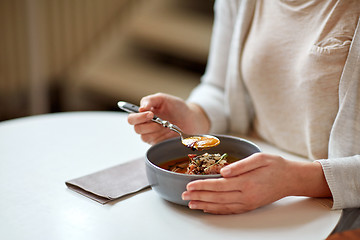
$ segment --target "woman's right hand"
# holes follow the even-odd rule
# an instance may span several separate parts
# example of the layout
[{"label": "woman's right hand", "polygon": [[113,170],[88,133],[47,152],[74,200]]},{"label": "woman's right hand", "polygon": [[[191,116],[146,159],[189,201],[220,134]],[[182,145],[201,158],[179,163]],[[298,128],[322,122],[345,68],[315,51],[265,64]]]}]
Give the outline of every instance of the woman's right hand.
[{"label": "woman's right hand", "polygon": [[202,108],[195,104],[187,103],[183,100],[177,97],[171,95],[160,93],[151,95],[141,98],[140,104],[139,113],[133,113],[129,114],[128,119],[129,124],[133,125],[136,133],[140,134],[143,141],[151,144],[155,144],[166,139],[178,136],[178,134],[152,121],[152,119],[155,115],[164,120],[166,120],[178,126],[185,132],[191,134],[207,133],[210,127],[210,124],[208,118],[202,109]]}]

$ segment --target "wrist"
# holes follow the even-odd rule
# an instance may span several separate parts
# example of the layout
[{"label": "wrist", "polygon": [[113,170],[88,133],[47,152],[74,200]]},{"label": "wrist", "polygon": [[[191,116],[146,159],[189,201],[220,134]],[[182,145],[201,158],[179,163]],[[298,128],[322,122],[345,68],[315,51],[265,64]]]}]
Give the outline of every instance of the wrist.
[{"label": "wrist", "polygon": [[187,104],[190,110],[192,118],[192,123],[194,128],[193,130],[194,132],[192,133],[204,134],[208,133],[210,129],[210,122],[209,118],[205,112],[202,107],[197,104],[193,103],[189,103]]},{"label": "wrist", "polygon": [[331,192],[325,178],[321,164],[318,162],[292,162],[291,174],[293,177],[293,183],[290,188],[289,195],[297,196],[320,197],[331,197]]}]

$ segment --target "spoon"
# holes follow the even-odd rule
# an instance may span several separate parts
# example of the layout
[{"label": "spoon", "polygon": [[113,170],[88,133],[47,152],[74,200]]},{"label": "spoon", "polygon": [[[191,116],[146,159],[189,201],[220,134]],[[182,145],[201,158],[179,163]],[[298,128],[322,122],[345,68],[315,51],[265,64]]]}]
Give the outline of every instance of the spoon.
[{"label": "spoon", "polygon": [[[154,116],[152,120],[153,121],[179,134],[180,135],[182,144],[189,148],[193,150],[204,150],[216,146],[220,143],[220,141],[217,137],[209,135],[192,135],[184,133],[179,127],[175,125],[156,116]],[[129,113],[138,113],[139,111],[139,107],[133,104],[127,102],[121,101],[119,101],[118,104],[119,108]]]}]

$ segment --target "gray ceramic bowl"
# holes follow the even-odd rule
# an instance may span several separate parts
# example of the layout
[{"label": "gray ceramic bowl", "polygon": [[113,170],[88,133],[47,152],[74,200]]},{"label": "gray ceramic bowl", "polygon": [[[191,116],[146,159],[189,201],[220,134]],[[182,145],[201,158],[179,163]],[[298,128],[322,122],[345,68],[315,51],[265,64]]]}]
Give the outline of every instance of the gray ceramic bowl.
[{"label": "gray ceramic bowl", "polygon": [[212,175],[192,175],[177,173],[165,170],[157,166],[160,164],[175,159],[186,156],[191,153],[202,154],[206,152],[211,153],[219,153],[221,154],[226,153],[235,157],[242,159],[252,154],[260,151],[260,149],[253,143],[244,139],[236,137],[223,135],[216,135],[220,140],[220,144],[217,146],[207,150],[201,151],[193,151],[181,144],[180,138],[170,139],[157,144],[150,147],[146,154],[146,169],[147,177],[152,188],[154,190],[164,199],[177,204],[183,205],[187,205],[188,201],[182,200],[181,195],[186,189],[186,185],[191,181],[200,179],[213,178],[218,178],[222,176],[220,174]]}]

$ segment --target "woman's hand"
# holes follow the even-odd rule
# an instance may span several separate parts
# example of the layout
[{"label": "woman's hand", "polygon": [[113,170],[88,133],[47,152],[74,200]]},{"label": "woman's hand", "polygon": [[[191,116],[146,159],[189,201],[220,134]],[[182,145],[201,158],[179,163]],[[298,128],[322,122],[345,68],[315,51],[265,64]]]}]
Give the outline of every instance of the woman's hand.
[{"label": "woman's hand", "polygon": [[294,162],[286,160],[282,157],[263,153],[257,153],[247,158],[224,167],[221,171],[223,178],[215,179],[200,180],[191,182],[187,185],[187,189],[182,196],[184,200],[190,200],[189,205],[190,209],[199,209],[209,213],[220,214],[229,214],[246,212],[274,202],[284,197],[292,195],[318,197],[326,197],[331,195],[323,174],[322,169],[320,164],[316,162]]},{"label": "woman's hand", "polygon": [[141,99],[140,104],[139,113],[135,113],[129,114],[128,119],[129,124],[134,125],[135,132],[141,135],[142,140],[150,144],[154,144],[169,138],[178,136],[178,134],[152,121],[151,120],[155,115],[176,125],[181,128],[185,132],[190,134],[201,133],[206,133],[209,129],[210,124],[206,115],[198,105],[187,103],[183,99],[166,94],[159,93],[147,96]]}]

